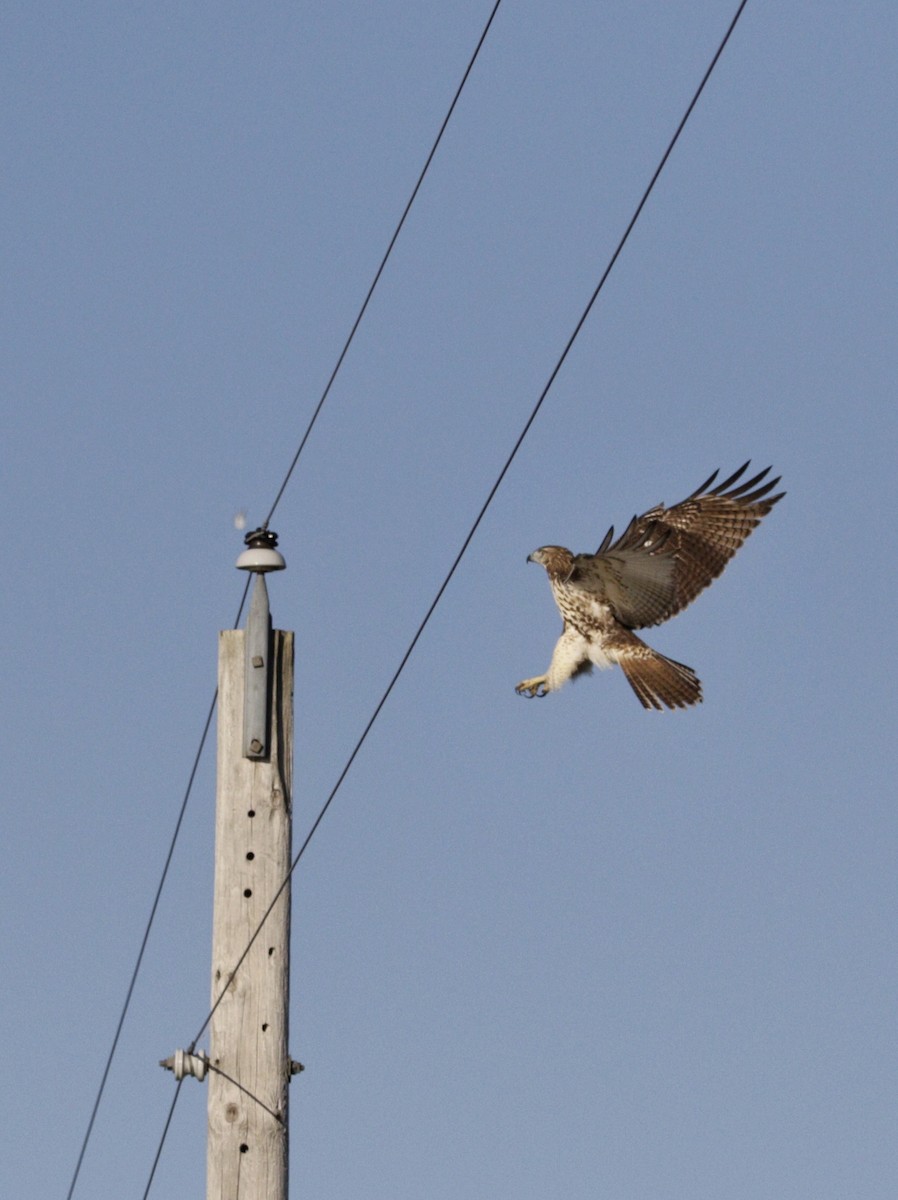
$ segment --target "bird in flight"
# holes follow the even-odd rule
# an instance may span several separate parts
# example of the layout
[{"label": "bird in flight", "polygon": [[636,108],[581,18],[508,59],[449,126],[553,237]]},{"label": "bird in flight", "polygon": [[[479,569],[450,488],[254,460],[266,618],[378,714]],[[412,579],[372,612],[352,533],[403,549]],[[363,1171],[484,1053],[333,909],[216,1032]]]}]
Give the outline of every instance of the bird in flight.
[{"label": "bird in flight", "polygon": [[785,493],[770,496],[780,477],[764,482],[770,468],[739,484],[749,462],[713,489],[717,471],[687,498],[669,509],[660,504],[632,520],[617,542],[611,527],[595,554],[575,554],[563,547],[551,545],[539,548],[527,557],[545,568],[564,626],[545,674],[518,683],[516,693],[541,698],[583,672],[619,664],[642,705],[647,709],[684,708],[702,701],[701,683],[691,668],[666,657],[646,645],[632,630],[661,624],[685,608],[723,571],[727,563],[762,519]]}]

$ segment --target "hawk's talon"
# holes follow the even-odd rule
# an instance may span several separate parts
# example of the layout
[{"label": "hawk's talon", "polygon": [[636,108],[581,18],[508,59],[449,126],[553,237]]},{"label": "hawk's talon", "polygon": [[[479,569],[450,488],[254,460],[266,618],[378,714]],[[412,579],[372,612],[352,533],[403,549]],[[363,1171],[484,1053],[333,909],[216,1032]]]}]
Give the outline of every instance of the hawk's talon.
[{"label": "hawk's talon", "polygon": [[548,694],[548,690],[546,686],[546,676],[542,676],[522,681],[516,686],[515,690],[517,694],[526,696],[528,698],[540,698],[544,697]]}]

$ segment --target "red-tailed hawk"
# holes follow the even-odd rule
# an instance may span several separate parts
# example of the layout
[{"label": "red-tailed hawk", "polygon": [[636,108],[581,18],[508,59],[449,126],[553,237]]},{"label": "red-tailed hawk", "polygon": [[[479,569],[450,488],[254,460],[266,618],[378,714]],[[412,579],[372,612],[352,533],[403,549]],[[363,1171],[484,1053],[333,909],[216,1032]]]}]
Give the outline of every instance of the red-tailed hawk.
[{"label": "red-tailed hawk", "polygon": [[702,701],[701,683],[691,668],[665,657],[641,641],[631,630],[660,624],[682,610],[717,577],[748,536],[785,493],[769,496],[780,477],[761,484],[770,467],[735,487],[750,463],[745,464],[724,482],[711,489],[718,471],[682,502],[666,510],[662,503],[634,520],[614,544],[612,526],[595,554],[574,554],[560,546],[543,546],[527,558],[545,567],[564,626],[546,673],[518,684],[515,691],[530,697],[547,695],[578,674],[619,664],[644,708],[683,708]]}]

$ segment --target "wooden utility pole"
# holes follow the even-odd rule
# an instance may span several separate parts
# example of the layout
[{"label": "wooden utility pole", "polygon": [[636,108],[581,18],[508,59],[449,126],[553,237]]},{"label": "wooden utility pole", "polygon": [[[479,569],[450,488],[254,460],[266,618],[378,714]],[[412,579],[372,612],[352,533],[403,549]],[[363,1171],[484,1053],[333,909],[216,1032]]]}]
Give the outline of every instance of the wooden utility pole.
[{"label": "wooden utility pole", "polygon": [[[272,631],[264,572],[283,566],[273,535],[255,531],[237,565],[256,573],[247,629],[221,632],[219,649],[218,751],[212,969],[212,1002],[217,1005],[211,1021],[208,1082],[207,1200],[287,1200],[288,1156],[288,1085],[292,1067],[288,1049],[290,889],[293,716],[293,632]],[[251,947],[235,974],[235,969],[252,938]],[[281,887],[271,912],[265,915]]]},{"label": "wooden utility pole", "polygon": [[293,723],[293,632],[272,631],[265,574],[285,567],[274,534],[263,528],[249,534],[236,566],[254,573],[253,592],[246,629],[222,631],[219,643],[218,740],[210,1043],[209,1054],[180,1050],[162,1063],[180,1079],[189,1074],[208,1081],[207,1200],[287,1200],[288,1162],[288,1083],[301,1068],[288,1054],[289,962]]}]

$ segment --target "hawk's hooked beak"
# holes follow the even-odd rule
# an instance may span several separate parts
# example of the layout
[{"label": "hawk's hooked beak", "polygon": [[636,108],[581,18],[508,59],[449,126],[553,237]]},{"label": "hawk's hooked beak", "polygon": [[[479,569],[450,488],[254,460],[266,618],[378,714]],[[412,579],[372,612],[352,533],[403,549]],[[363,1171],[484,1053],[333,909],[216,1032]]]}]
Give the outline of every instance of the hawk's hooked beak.
[{"label": "hawk's hooked beak", "polygon": [[526,561],[528,563],[534,562],[533,554],[531,553],[532,554],[528,554]]}]

